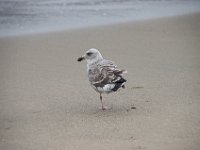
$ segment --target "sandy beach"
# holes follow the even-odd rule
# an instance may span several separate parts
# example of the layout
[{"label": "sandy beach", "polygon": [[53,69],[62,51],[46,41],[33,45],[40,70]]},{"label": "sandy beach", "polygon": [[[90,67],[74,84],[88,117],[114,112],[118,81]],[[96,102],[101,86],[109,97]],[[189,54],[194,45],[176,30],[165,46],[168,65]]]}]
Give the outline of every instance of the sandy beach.
[{"label": "sandy beach", "polygon": [[[199,150],[200,144],[200,23],[200,14],[190,14],[192,15],[177,16],[151,20],[126,23],[64,31],[0,38],[0,149],[3,150]],[[103,95],[104,102],[107,106],[111,106],[112,110],[102,111],[97,108],[100,106],[99,94],[92,89],[89,84],[86,73],[86,62],[77,63],[77,58],[83,54],[88,48],[98,48],[105,58],[115,61],[120,69],[128,69],[126,89],[107,95]],[[134,105],[135,109],[131,109]]]}]

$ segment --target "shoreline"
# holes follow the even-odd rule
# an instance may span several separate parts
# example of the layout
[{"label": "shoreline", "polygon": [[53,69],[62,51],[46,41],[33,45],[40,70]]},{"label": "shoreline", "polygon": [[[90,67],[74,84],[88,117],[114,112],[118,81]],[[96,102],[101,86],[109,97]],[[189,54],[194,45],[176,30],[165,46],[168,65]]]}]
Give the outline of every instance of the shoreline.
[{"label": "shoreline", "polygon": [[129,24],[140,23],[146,22],[159,20],[162,19],[167,19],[188,16],[198,16],[200,13],[200,12],[190,12],[192,13],[181,14],[171,15],[156,17],[141,19],[137,20],[129,20],[119,21],[115,21],[112,23],[104,23],[97,25],[98,24],[90,25],[79,26],[66,28],[63,27],[59,29],[51,29],[44,31],[46,30],[39,30],[35,32],[27,32],[27,31],[23,33],[7,35],[0,35],[0,39],[3,38],[8,38],[24,36],[44,34],[52,33],[52,34],[56,33],[67,32],[73,32],[77,30],[77,31],[86,30],[94,28],[101,28],[106,27],[117,26]]}]

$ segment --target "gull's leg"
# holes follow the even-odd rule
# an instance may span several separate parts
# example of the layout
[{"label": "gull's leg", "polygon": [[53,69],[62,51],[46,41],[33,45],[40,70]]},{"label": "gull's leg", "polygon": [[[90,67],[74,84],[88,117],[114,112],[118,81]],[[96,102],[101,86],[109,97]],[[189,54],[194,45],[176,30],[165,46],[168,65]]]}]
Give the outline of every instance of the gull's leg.
[{"label": "gull's leg", "polygon": [[103,105],[103,102],[101,92],[100,94],[101,106],[101,108],[99,109],[106,110],[111,109],[111,107],[107,107]]},{"label": "gull's leg", "polygon": [[102,108],[102,110],[106,110],[103,105],[103,103],[101,94],[100,92],[100,97]]}]

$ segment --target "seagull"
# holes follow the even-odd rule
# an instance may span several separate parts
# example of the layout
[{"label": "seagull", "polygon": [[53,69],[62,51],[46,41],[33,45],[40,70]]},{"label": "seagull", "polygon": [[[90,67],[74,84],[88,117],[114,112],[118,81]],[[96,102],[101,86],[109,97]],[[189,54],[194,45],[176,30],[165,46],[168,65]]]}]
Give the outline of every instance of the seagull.
[{"label": "seagull", "polygon": [[79,61],[86,60],[87,64],[87,72],[89,81],[93,89],[100,94],[101,108],[102,110],[106,110],[108,108],[107,107],[103,105],[102,94],[105,93],[109,94],[107,93],[115,92],[119,89],[121,88],[125,88],[125,84],[126,80],[121,76],[125,73],[127,73],[127,71],[125,70],[118,69],[116,64],[113,62],[109,60],[104,59],[99,51],[100,50],[94,49],[96,48],[92,48],[87,51],[86,51],[84,55],[78,58],[77,61]]}]

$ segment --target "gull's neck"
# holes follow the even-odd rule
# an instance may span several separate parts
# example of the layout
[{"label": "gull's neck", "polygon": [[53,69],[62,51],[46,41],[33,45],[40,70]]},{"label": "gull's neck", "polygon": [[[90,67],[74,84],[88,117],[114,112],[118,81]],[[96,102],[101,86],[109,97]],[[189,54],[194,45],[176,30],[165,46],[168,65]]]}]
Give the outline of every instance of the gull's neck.
[{"label": "gull's neck", "polygon": [[96,64],[100,61],[104,59],[103,58],[101,54],[99,56],[94,59],[89,59],[87,60],[87,64],[90,65]]}]

